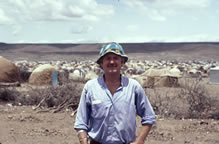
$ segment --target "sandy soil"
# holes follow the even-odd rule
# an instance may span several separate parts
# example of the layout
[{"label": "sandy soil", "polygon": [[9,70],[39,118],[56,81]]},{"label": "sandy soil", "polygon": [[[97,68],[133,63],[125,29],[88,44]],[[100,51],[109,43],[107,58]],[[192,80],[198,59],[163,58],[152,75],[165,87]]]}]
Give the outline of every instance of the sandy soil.
[{"label": "sandy soil", "polygon": [[[13,106],[10,104],[0,104],[0,128],[0,144],[79,144],[75,131],[73,130],[73,126],[75,117],[71,115],[72,113],[71,111],[59,112],[60,113],[42,112],[37,112],[40,110],[33,110],[31,106]],[[215,144],[219,144],[219,121],[210,119],[194,120],[190,119],[186,120],[162,119],[158,117],[157,120],[157,124],[153,128],[146,142],[144,143],[157,144]],[[139,131],[141,126],[140,124],[140,120],[137,116],[138,125],[137,134]]]}]

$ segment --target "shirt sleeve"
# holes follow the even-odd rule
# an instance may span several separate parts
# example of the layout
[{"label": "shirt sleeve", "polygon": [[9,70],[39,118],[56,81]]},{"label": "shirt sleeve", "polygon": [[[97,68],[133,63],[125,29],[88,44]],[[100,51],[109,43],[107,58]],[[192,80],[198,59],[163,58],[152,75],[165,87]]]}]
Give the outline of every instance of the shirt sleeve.
[{"label": "shirt sleeve", "polygon": [[155,114],[148,98],[146,95],[144,90],[138,82],[137,85],[135,95],[135,99],[136,109],[137,113],[142,119],[141,123],[144,124],[153,124],[157,121],[156,120]]},{"label": "shirt sleeve", "polygon": [[74,128],[77,129],[82,129],[88,131],[88,126],[90,115],[89,117],[90,109],[89,94],[88,92],[87,85],[86,83],[82,92],[79,104],[77,111],[77,112],[75,120]]}]

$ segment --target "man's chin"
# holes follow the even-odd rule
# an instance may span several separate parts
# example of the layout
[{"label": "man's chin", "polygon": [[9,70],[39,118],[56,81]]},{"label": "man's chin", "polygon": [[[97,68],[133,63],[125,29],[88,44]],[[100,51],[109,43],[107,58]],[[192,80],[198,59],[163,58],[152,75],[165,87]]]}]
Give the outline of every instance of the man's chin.
[{"label": "man's chin", "polygon": [[107,72],[114,74],[114,73],[118,73],[118,70],[110,70]]}]

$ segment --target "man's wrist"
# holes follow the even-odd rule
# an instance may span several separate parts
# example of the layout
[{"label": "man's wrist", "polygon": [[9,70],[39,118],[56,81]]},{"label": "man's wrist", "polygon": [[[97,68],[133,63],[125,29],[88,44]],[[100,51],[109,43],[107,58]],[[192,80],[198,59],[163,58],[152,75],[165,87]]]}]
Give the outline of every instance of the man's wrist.
[{"label": "man's wrist", "polygon": [[145,141],[145,139],[140,137],[137,137],[136,140],[137,141],[141,143],[144,143]]},{"label": "man's wrist", "polygon": [[77,130],[77,135],[79,139],[80,144],[88,144],[88,137],[87,132],[88,131],[84,130],[80,129],[82,130]]},{"label": "man's wrist", "polygon": [[79,139],[80,144],[87,144],[88,142],[88,138],[86,137],[82,138]]},{"label": "man's wrist", "polygon": [[79,133],[86,132],[86,131],[82,129],[77,131],[77,136],[79,136],[81,134]]}]

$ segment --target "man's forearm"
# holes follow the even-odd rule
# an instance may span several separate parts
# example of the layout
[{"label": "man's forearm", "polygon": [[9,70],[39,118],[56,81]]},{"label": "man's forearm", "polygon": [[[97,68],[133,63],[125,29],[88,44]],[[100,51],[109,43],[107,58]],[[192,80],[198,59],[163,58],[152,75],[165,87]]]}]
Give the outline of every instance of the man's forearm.
[{"label": "man's forearm", "polygon": [[136,142],[144,143],[144,142],[148,135],[151,129],[152,125],[150,124],[144,124],[144,126],[143,124],[140,132],[137,138],[136,137]]}]

